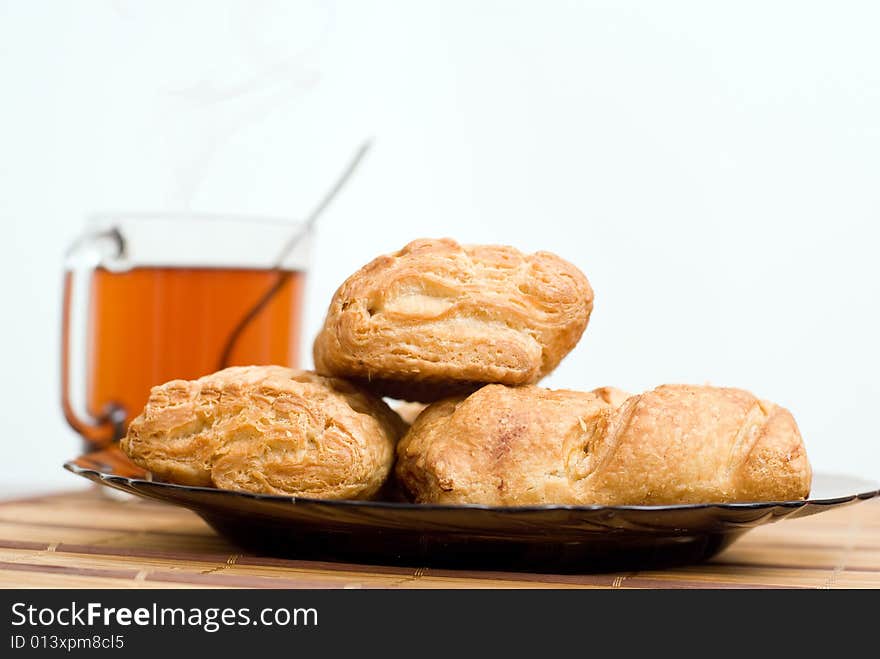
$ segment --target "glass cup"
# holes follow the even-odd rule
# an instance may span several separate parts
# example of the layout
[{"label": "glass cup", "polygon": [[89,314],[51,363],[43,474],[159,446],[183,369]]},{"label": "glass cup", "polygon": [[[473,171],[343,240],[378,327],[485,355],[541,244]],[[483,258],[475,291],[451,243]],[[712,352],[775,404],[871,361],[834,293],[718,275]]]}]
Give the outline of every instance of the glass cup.
[{"label": "glass cup", "polygon": [[[87,449],[98,448],[123,437],[129,422],[142,411],[152,386],[176,379],[193,379],[231,365],[298,365],[302,302],[311,236],[304,225],[277,219],[212,215],[124,214],[91,217],[84,234],[71,245],[65,259],[62,325],[62,405],[67,422],[85,439]],[[297,232],[303,235],[279,263],[281,248]]]}]

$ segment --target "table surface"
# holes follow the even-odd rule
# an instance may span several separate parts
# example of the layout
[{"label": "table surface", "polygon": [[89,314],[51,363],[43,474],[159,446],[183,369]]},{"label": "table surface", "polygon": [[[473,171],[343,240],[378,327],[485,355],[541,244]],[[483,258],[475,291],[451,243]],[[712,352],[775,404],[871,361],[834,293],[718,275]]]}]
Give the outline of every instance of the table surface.
[{"label": "table surface", "polygon": [[118,499],[95,489],[0,502],[0,587],[194,588],[233,587],[328,588],[643,588],[647,587],[694,588],[802,587],[807,588],[880,588],[880,500],[873,500],[797,520],[787,520],[752,530],[715,559],[707,563],[668,570],[583,575],[461,571],[276,559],[246,554],[214,533],[199,517],[187,510],[134,498]]}]

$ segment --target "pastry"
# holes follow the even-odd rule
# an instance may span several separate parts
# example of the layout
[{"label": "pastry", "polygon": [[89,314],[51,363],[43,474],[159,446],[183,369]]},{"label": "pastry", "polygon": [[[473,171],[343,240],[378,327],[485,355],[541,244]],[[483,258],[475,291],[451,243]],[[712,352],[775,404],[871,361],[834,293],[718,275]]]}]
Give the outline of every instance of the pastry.
[{"label": "pastry", "polygon": [[532,386],[514,388],[491,384],[468,396],[451,398],[429,406],[419,417],[398,446],[397,478],[419,503],[521,505],[544,504],[589,504],[622,505],[784,500],[801,499],[808,495],[812,473],[797,426],[789,411],[742,390],[704,386],[666,385],[623,401],[604,390],[593,392],[554,391]]},{"label": "pastry", "polygon": [[620,407],[631,395],[630,393],[615,387],[607,386],[592,390],[592,393],[596,395],[602,400],[615,408]]},{"label": "pastry", "polygon": [[231,367],[193,381],[176,380],[153,388],[144,412],[131,423],[121,449],[137,464],[150,471],[158,479],[183,484],[273,494],[320,498],[366,498],[378,491],[392,468],[395,444],[406,425],[382,401],[344,381],[277,366]]},{"label": "pastry", "polygon": [[416,240],[394,254],[379,257],[348,278],[334,295],[323,327],[314,344],[314,358],[317,372],[356,380],[376,394],[401,399],[427,402],[458,393],[469,393],[486,383],[517,385],[535,383],[554,369],[580,339],[592,311],[593,294],[587,279],[575,266],[552,254],[541,251],[527,256],[508,246],[462,246],[452,240]]}]

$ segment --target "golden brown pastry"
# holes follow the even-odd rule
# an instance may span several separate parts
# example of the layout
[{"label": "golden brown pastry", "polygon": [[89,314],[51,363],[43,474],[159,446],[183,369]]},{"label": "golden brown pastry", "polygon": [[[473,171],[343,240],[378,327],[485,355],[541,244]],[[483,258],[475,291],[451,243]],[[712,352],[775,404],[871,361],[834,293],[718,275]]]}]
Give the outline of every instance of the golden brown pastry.
[{"label": "golden brown pastry", "polygon": [[632,394],[618,388],[609,386],[593,389],[592,393],[596,395],[605,402],[615,408],[620,407]]},{"label": "golden brown pastry", "polygon": [[811,471],[797,426],[789,411],[741,390],[703,386],[667,385],[627,399],[618,408],[604,389],[596,392],[553,391],[533,386],[513,388],[491,384],[466,397],[451,398],[431,405],[421,415],[398,446],[397,477],[419,503],[510,505],[553,504],[669,504],[802,499],[810,492]]},{"label": "golden brown pastry", "polygon": [[451,240],[416,240],[394,254],[379,257],[348,278],[337,291],[329,307],[325,323],[314,344],[314,359],[318,373],[356,379],[375,393],[404,400],[430,401],[456,393],[470,392],[488,382],[515,385],[534,383],[553,370],[580,339],[592,311],[593,293],[585,276],[573,265],[546,251],[526,256],[510,246],[462,246]]},{"label": "golden brown pastry", "polygon": [[133,421],[120,447],[131,459],[159,479],[185,485],[214,486],[225,489],[316,498],[368,498],[384,483],[393,463],[394,446],[406,426],[382,401],[344,381],[277,366],[230,367],[194,381],[175,380],[153,388],[144,412]]}]

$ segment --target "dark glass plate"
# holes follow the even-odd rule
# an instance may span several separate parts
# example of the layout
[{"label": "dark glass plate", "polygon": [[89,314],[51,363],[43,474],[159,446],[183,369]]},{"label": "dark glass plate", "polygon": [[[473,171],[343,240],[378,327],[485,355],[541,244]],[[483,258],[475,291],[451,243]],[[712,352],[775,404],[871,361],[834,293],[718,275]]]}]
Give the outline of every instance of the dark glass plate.
[{"label": "dark glass plate", "polygon": [[576,506],[558,505],[515,507],[431,505],[393,502],[314,500],[177,485],[146,480],[144,471],[131,463],[117,447],[91,452],[65,464],[65,468],[92,481],[139,496],[190,508],[230,541],[256,553],[308,559],[480,569],[516,569],[537,572],[584,572],[659,567],[697,562],[713,556],[751,528],[785,518],[798,518],[876,497],[879,484],[850,476],[814,475],[812,493],[807,501],[652,506]]}]

